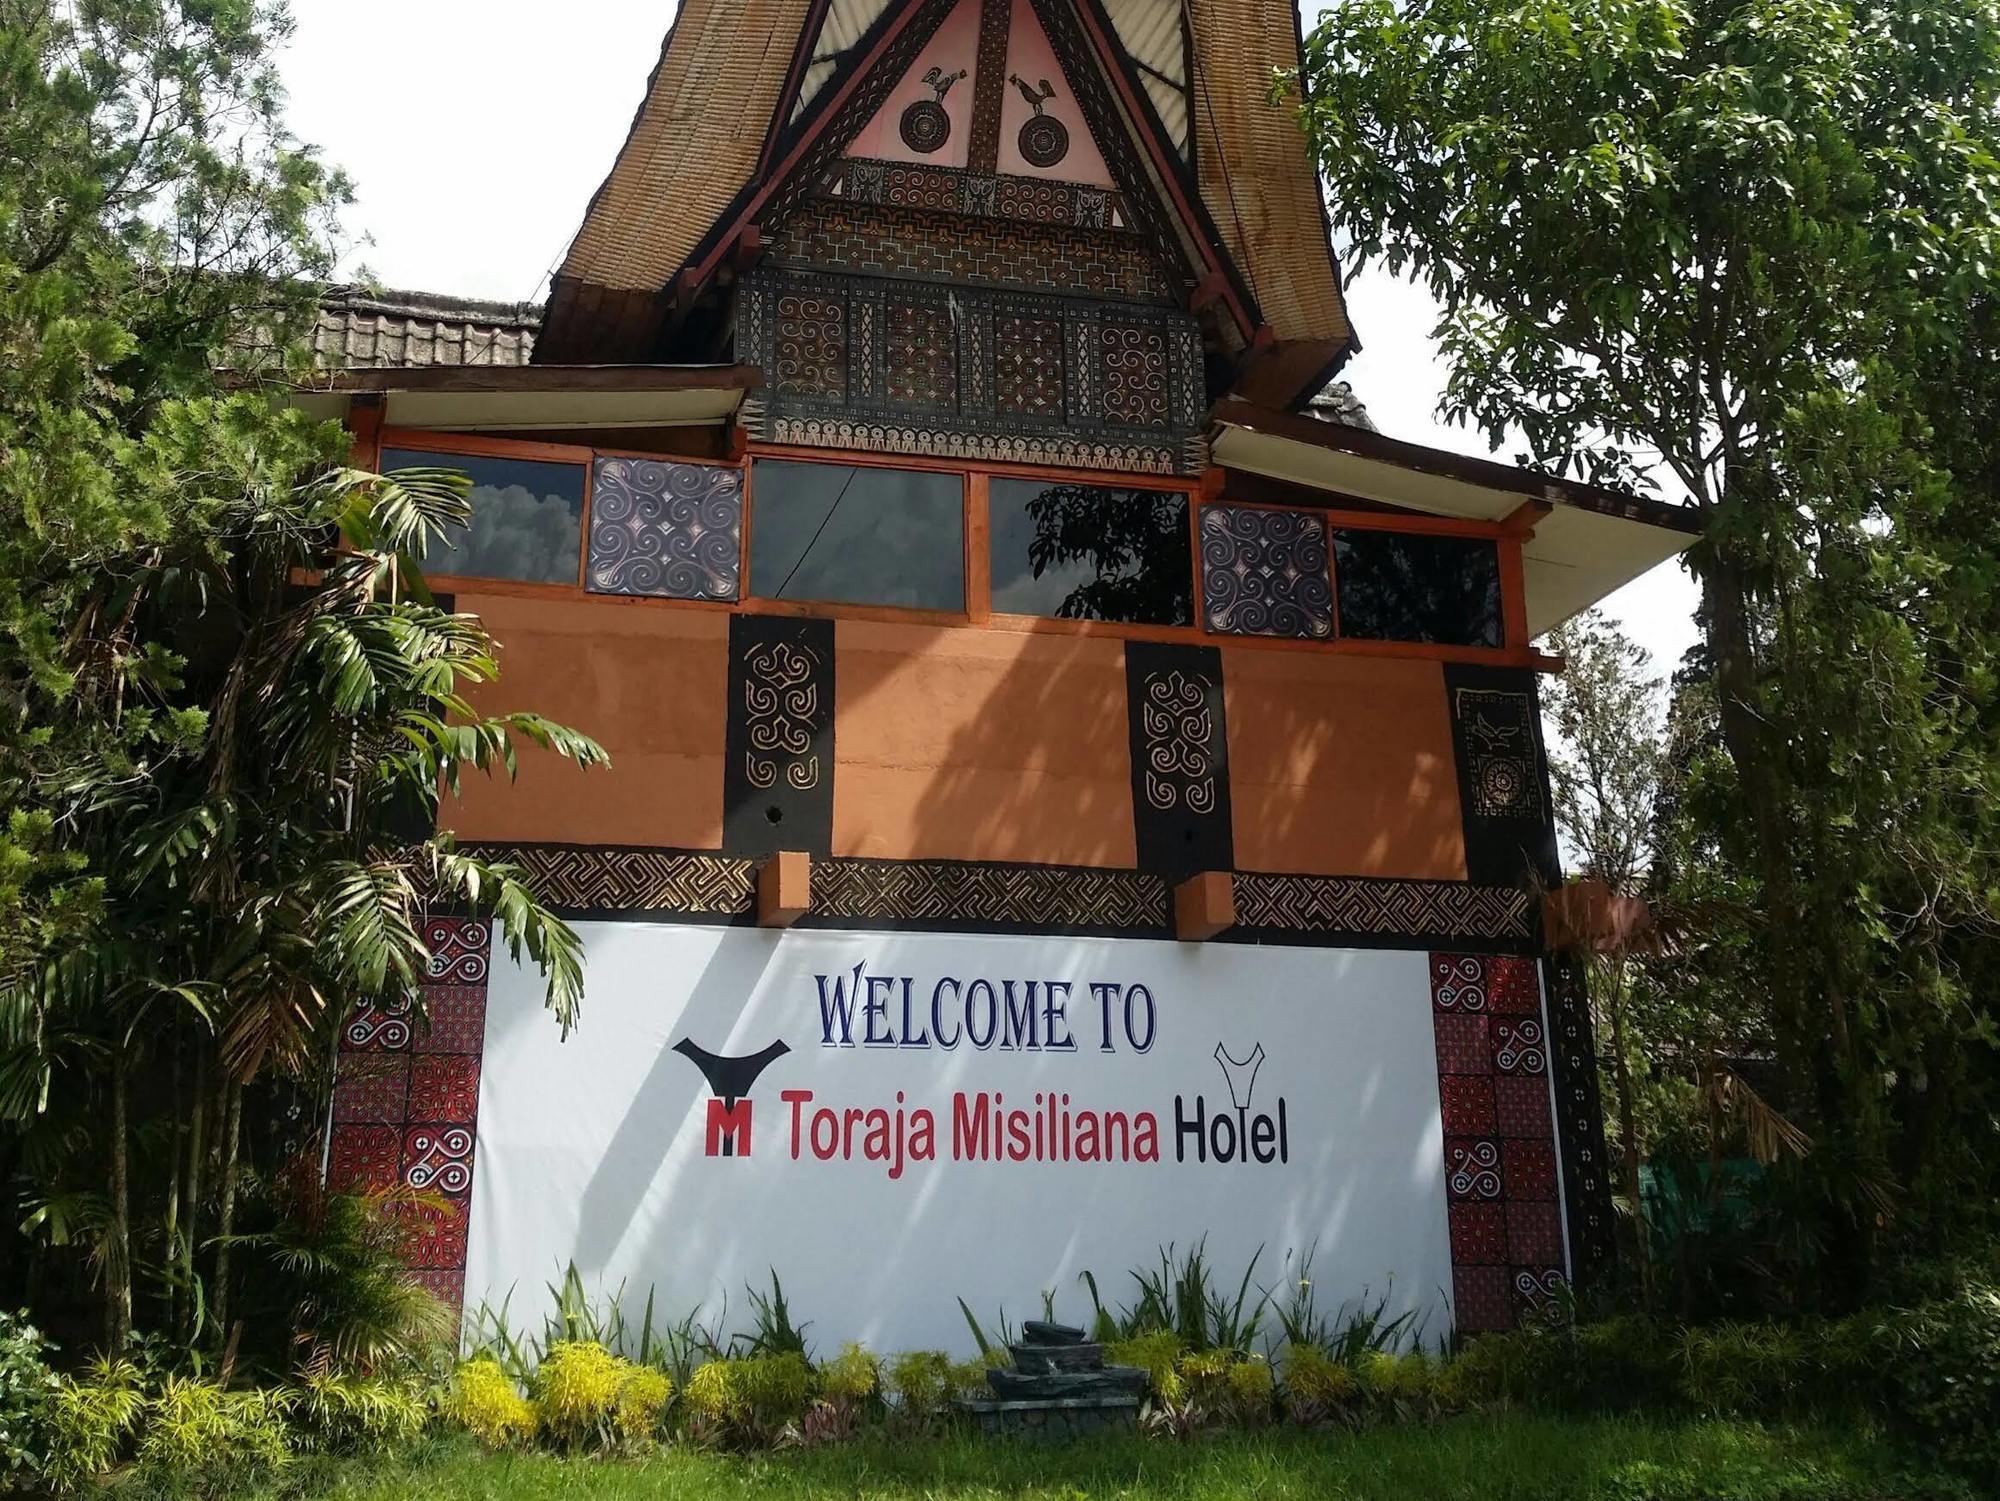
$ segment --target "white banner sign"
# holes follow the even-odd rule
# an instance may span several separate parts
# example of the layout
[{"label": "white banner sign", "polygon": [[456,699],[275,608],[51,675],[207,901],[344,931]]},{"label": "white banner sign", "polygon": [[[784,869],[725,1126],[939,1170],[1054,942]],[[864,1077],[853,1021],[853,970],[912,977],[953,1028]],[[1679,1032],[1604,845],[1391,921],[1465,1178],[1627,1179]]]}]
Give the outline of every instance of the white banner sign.
[{"label": "white banner sign", "polygon": [[1255,1283],[1283,1294],[1309,1249],[1320,1307],[1387,1296],[1390,1314],[1413,1308],[1435,1338],[1448,1328],[1451,1279],[1437,1075],[1424,954],[1070,938],[800,931],[584,922],[588,986],[580,1029],[560,1042],[535,974],[498,962],[488,997],[466,1288],[467,1309],[511,1297],[514,1321],[538,1322],[549,1284],[573,1261],[592,1291],[618,1291],[635,1317],[650,1291],[663,1321],[695,1308],[747,1328],[746,1284],[766,1288],[773,1268],[820,1351],[854,1338],[881,1352],[935,1347],[970,1353],[959,1296],[989,1323],[1039,1316],[1047,1288],[1061,1318],[1086,1319],[1085,1269],[1111,1304],[1131,1300],[1131,1271],[1205,1238],[1209,1260],[1230,1290],[1261,1247]]}]

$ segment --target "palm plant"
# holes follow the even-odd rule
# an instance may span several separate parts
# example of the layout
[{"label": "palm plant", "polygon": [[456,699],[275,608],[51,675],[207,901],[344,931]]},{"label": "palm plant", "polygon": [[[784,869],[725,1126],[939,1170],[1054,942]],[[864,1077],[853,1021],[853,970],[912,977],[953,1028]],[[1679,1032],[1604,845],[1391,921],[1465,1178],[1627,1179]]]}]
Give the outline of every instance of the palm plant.
[{"label": "palm plant", "polygon": [[[97,873],[94,909],[0,977],[0,1118],[16,1123],[15,1166],[45,1158],[33,1190],[52,1204],[98,1189],[105,1207],[91,1236],[110,1347],[120,1348],[133,1322],[134,1252],[147,1251],[164,1271],[168,1321],[184,1335],[227,1330],[245,1136],[245,1086],[281,1077],[324,1099],[340,1024],[362,1000],[423,1010],[419,983],[430,961],[419,914],[438,906],[497,921],[510,953],[540,967],[559,1026],[573,1026],[581,997],[580,941],[540,903],[517,867],[468,855],[435,827],[439,797],[468,770],[513,775],[520,738],[588,767],[607,759],[590,739],[531,713],[486,713],[474,694],[497,675],[496,647],[478,620],[439,608],[412,560],[469,516],[464,478],[435,469],[380,476],[318,463],[324,435],[244,398],[167,405],[143,440],[161,489],[181,510],[166,542],[95,560],[68,654],[72,690],[61,713],[116,733],[60,735],[55,743],[84,750],[40,762],[29,795],[49,812],[67,850]],[[137,1115],[164,1120],[139,1215],[132,1167]],[[201,1245],[214,1248],[205,1290],[194,1266]],[[216,450],[213,436],[235,425],[245,441]]]}]

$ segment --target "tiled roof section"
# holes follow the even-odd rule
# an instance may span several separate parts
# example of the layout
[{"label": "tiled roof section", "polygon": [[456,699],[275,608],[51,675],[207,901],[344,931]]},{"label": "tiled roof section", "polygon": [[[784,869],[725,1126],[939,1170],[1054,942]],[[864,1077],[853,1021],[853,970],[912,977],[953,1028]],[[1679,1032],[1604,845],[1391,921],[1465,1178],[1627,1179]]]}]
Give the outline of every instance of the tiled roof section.
[{"label": "tiled roof section", "polygon": [[1309,402],[1307,410],[1311,416],[1372,432],[1379,431],[1361,400],[1347,381],[1336,381],[1329,384]]},{"label": "tiled roof section", "polygon": [[340,287],[329,289],[322,298],[313,336],[314,364],[332,368],[421,368],[435,366],[523,366],[529,363],[543,310],[538,305],[475,301],[417,292]]}]

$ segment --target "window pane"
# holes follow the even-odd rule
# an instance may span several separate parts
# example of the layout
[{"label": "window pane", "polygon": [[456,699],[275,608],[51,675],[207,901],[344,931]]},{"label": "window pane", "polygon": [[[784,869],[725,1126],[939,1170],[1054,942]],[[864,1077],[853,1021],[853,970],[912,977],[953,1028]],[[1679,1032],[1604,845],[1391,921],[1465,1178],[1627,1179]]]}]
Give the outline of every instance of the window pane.
[{"label": "window pane", "polygon": [[1335,562],[1340,636],[1355,638],[1497,647],[1502,644],[1500,587],[1497,545],[1486,540],[1354,530],[1335,532]]},{"label": "window pane", "polygon": [[751,498],[751,594],[764,598],[885,605],[955,612],[964,609],[963,479],[960,475],[765,459],[754,462]]},{"label": "window pane", "polygon": [[424,562],[428,571],[435,574],[575,584],[579,579],[581,523],[584,500],[584,467],[576,464],[384,448],[380,459],[383,471],[415,467],[456,469],[470,476],[470,528],[450,531],[443,540],[434,541]]},{"label": "window pane", "polygon": [[1192,624],[1192,563],[1187,500],[1183,494],[997,478],[990,481],[991,607],[996,612],[1145,624],[1183,625]]}]

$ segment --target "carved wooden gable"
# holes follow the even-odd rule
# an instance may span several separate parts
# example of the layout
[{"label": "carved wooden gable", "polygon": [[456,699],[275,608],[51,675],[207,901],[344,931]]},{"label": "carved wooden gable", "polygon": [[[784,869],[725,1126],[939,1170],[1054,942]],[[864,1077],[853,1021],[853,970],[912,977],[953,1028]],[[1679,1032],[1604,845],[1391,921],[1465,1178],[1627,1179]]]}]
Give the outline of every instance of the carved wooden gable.
[{"label": "carved wooden gable", "polygon": [[749,416],[754,431],[768,441],[1159,473],[1193,472],[1202,464],[1197,437],[1206,407],[1200,326],[1186,310],[1187,276],[1157,254],[1159,211],[1082,41],[1069,0],[956,0],[849,139],[770,229],[765,257],[742,278],[736,355],[765,369],[766,389]]}]

